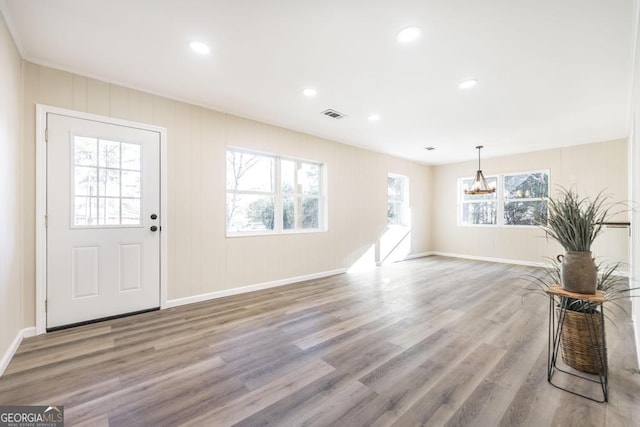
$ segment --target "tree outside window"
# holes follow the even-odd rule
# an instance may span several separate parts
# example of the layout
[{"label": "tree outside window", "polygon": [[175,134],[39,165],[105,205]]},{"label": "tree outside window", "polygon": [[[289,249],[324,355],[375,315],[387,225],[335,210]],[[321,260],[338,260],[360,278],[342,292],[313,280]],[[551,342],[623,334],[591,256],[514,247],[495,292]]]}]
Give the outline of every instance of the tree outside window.
[{"label": "tree outside window", "polygon": [[[469,194],[465,194],[462,189],[466,188],[470,188],[475,178],[461,179],[461,185],[458,189],[462,196],[461,211],[460,219],[462,224],[467,225],[495,225],[497,222],[498,199],[497,192],[486,194],[481,194],[475,195]],[[489,187],[497,188],[497,176],[489,176],[485,178]]]},{"label": "tree outside window", "polygon": [[503,188],[504,200],[504,225],[535,225],[540,218],[546,218],[547,212],[547,200],[549,188],[548,172],[535,172],[533,173],[524,173],[504,175],[504,184]]}]

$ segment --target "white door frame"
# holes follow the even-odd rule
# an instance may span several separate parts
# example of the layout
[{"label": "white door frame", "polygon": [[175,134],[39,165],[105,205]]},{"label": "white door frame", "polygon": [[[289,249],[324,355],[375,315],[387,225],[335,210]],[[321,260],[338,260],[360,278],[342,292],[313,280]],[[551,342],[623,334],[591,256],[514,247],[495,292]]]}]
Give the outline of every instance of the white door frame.
[{"label": "white door frame", "polygon": [[36,213],[35,217],[36,227],[36,300],[35,312],[36,316],[36,334],[46,333],[46,318],[45,303],[47,292],[47,232],[46,228],[47,174],[47,152],[45,136],[47,121],[47,113],[52,113],[80,119],[90,120],[158,132],[160,136],[160,225],[161,229],[160,238],[160,309],[166,308],[167,298],[167,279],[168,275],[167,244],[168,229],[167,224],[168,206],[167,188],[167,132],[166,128],[104,116],[85,113],[46,105],[36,104]]}]

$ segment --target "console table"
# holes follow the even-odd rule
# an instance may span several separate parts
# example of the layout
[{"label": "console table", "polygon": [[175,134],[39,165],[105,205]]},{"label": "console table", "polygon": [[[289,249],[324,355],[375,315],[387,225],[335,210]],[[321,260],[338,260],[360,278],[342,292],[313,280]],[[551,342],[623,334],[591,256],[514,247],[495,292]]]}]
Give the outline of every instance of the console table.
[{"label": "console table", "polygon": [[[603,403],[608,401],[608,373],[603,304],[606,299],[603,291],[597,291],[594,295],[568,292],[558,285],[552,285],[546,291],[549,296],[549,328],[548,361],[548,382],[555,387],[596,402]],[[594,304],[598,308],[598,313],[592,314],[584,313],[585,326],[588,331],[590,345],[594,359],[594,364],[600,372],[590,377],[575,372],[571,372],[562,369],[557,366],[559,348],[567,311],[568,298]],[[558,385],[552,382],[555,372],[560,372],[588,381],[599,384],[603,395],[601,400]],[[601,332],[602,344],[598,347],[598,332]],[[594,320],[594,316],[600,317],[599,327]]]}]

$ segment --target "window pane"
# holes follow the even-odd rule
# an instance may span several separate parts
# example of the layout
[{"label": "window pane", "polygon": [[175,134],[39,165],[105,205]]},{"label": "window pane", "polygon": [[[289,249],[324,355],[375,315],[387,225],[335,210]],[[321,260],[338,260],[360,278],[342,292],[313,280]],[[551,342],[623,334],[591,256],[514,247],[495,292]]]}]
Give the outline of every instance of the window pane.
[{"label": "window pane", "polygon": [[93,197],[75,197],[74,202],[74,225],[97,225],[97,198]]},{"label": "window pane", "polygon": [[130,171],[122,171],[122,196],[125,197],[139,198],[141,193],[140,189],[141,185],[141,176],[140,172]]},{"label": "window pane", "polygon": [[297,172],[298,183],[300,187],[300,193],[307,195],[318,195],[320,190],[320,169],[319,165],[307,163],[299,163],[299,168]]},{"label": "window pane", "polygon": [[270,196],[248,195],[243,195],[232,193],[227,193],[227,231],[231,232],[269,230],[273,230],[274,224],[274,198]]},{"label": "window pane", "polygon": [[546,200],[537,200],[535,201],[515,201],[505,203],[504,212],[504,221],[505,225],[535,225],[546,222],[547,208]]},{"label": "window pane", "polygon": [[462,222],[466,224],[496,224],[497,216],[497,202],[481,202],[479,203],[463,203],[462,208]]},{"label": "window pane", "polygon": [[315,229],[319,228],[319,198],[304,198],[302,202],[302,229]]},{"label": "window pane", "polygon": [[505,175],[504,180],[504,195],[505,199],[530,198],[539,198],[548,197],[548,174],[545,172],[540,172],[536,173],[528,173],[512,175]]},{"label": "window pane", "polygon": [[295,224],[295,198],[289,197],[283,198],[283,229],[286,230],[295,229],[296,225]]},{"label": "window pane", "polygon": [[287,230],[302,229],[315,229],[319,228],[319,198],[289,197],[283,198],[283,229]]},{"label": "window pane", "polygon": [[274,160],[272,157],[256,155],[233,151],[227,151],[227,166],[226,171],[227,189],[232,190],[273,192],[274,168]]},{"label": "window pane", "polygon": [[121,224],[141,224],[141,206],[140,199],[121,199]]},{"label": "window pane", "polygon": [[403,178],[399,177],[388,177],[388,201],[403,201]]},{"label": "window pane", "polygon": [[[84,137],[74,137],[74,169],[73,173],[74,205],[72,223],[77,226],[125,225],[141,225],[141,157],[141,148],[139,144]],[[127,170],[121,170],[121,159],[123,165]]]},{"label": "window pane", "polygon": [[97,166],[97,140],[98,139],[94,138],[75,136],[74,139],[74,162],[76,165]]},{"label": "window pane", "polygon": [[281,160],[281,186],[283,194],[291,194],[295,192],[295,183],[296,165],[296,161],[286,160]]},{"label": "window pane", "polygon": [[99,196],[120,197],[120,174],[119,170],[115,170],[99,169]]},{"label": "window pane", "polygon": [[[475,178],[470,178],[466,179],[462,180],[463,201],[484,200],[497,200],[497,191],[492,193],[487,194],[469,195],[464,193],[464,189],[469,189],[473,184]],[[497,177],[485,177],[487,184],[490,188],[497,188]]]},{"label": "window pane", "polygon": [[102,198],[102,197],[98,199],[98,208],[99,216],[98,221],[99,225],[115,225],[120,224],[120,198]]},{"label": "window pane", "polygon": [[75,166],[74,169],[74,192],[76,196],[96,196],[97,192],[97,183],[96,168],[91,167]]},{"label": "window pane", "polygon": [[116,141],[103,140],[99,140],[99,166],[104,167],[116,168],[120,168],[120,143]]},{"label": "window pane", "polygon": [[136,144],[126,143],[122,143],[121,146],[121,168],[123,169],[136,170],[140,171],[141,159],[141,149],[140,145]]},{"label": "window pane", "polygon": [[402,202],[388,202],[388,224],[397,225],[402,225]]}]

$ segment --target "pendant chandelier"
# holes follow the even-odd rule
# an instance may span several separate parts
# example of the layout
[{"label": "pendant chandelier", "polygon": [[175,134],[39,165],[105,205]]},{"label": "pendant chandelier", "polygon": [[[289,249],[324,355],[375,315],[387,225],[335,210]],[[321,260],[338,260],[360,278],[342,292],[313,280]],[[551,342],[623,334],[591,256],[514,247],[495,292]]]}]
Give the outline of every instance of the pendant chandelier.
[{"label": "pendant chandelier", "polygon": [[478,151],[478,169],[476,173],[475,179],[470,189],[464,189],[465,194],[474,195],[484,194],[488,194],[493,193],[497,189],[489,187],[480,167],[480,151],[484,146],[477,146],[475,147]]}]

